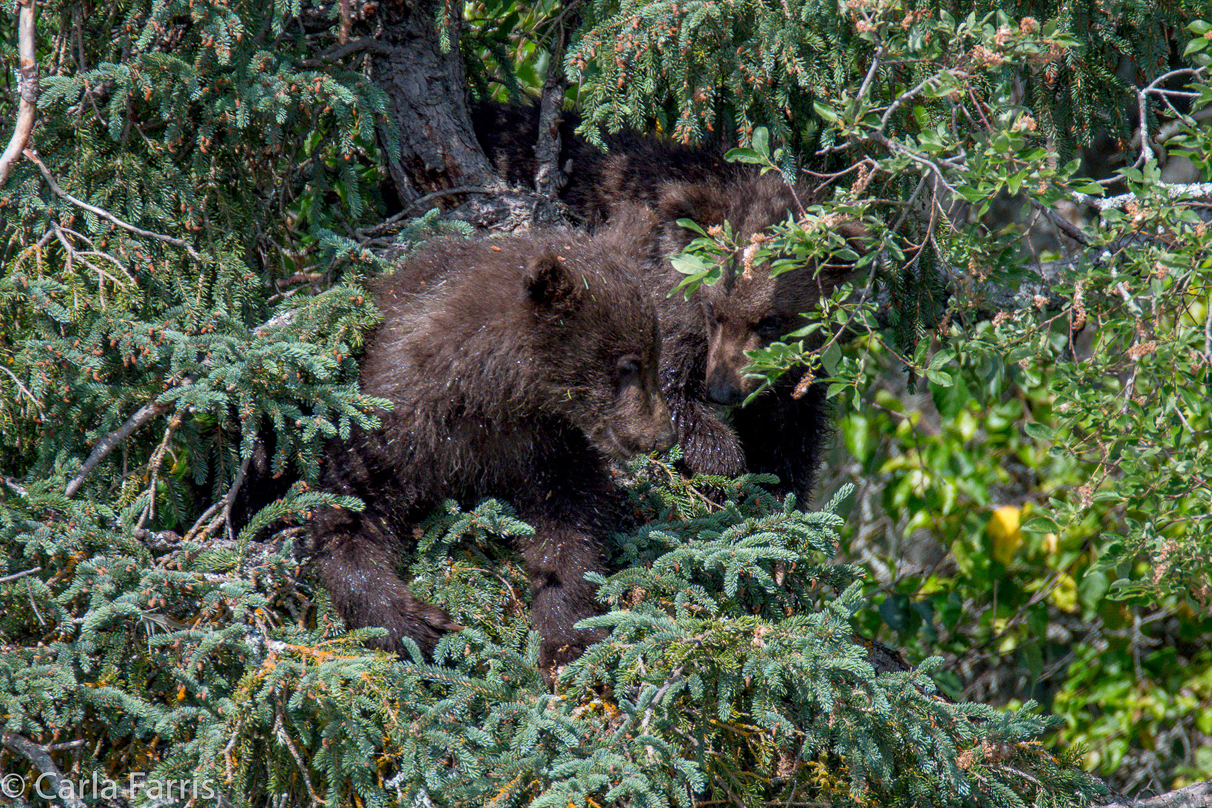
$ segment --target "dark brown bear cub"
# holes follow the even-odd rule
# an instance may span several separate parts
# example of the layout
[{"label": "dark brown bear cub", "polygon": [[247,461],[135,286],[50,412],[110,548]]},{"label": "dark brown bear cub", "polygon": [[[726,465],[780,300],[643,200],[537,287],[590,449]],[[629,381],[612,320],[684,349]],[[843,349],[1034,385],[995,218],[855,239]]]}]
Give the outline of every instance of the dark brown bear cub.
[{"label": "dark brown bear cub", "polygon": [[428,655],[443,633],[458,628],[441,609],[416,600],[396,572],[404,542],[418,519],[447,497],[469,503],[491,496],[508,502],[536,531],[519,548],[532,584],[532,624],[542,637],[540,664],[546,676],[603,635],[572,628],[576,622],[600,611],[587,572],[604,572],[603,545],[620,523],[618,492],[607,471],[605,459],[667,449],[673,441],[670,417],[658,385],[659,337],[655,307],[639,284],[633,247],[610,231],[596,237],[550,233],[510,239],[442,242],[428,246],[372,288],[384,320],[369,339],[361,370],[362,391],[394,402],[378,431],[357,433],[330,446],[320,482],[325,490],[359,496],[367,505],[362,512],[329,508],[316,514],[308,553],[341,616],[353,627],[379,626],[389,630],[382,647],[402,652],[408,636]]},{"label": "dark brown bear cub", "polygon": [[[628,132],[603,134],[610,151],[602,153],[574,132],[579,119],[570,112],[561,123],[562,159],[571,171],[562,198],[591,226],[628,216],[638,207],[652,211],[657,223],[638,232],[634,240],[646,253],[645,284],[656,293],[663,340],[661,380],[683,454],[682,466],[689,472],[733,476],[752,471],[778,475],[777,493],[795,492],[802,503],[810,498],[823,446],[830,438],[832,417],[822,384],[798,389],[804,370],[785,374],[778,383],[744,407],[736,406],[753,390],[753,380],[744,376],[749,360],[745,352],[771,343],[799,326],[851,268],[807,265],[771,279],[768,266],[753,267],[739,283],[728,266],[722,284],[701,288],[691,301],[671,292],[683,278],[667,259],[687,246],[695,234],[677,224],[679,219],[691,219],[705,229],[728,221],[739,243],[801,211],[801,202],[813,199],[809,188],[791,189],[777,173],[763,174],[753,166],[725,162],[719,148],[698,149]],[[538,167],[533,153],[538,131],[537,108],[480,103],[473,114],[478,139],[500,173],[511,182],[530,184]],[[840,223],[837,229],[846,240],[862,236],[852,224]],[[720,405],[729,408],[729,418],[721,418]]]}]

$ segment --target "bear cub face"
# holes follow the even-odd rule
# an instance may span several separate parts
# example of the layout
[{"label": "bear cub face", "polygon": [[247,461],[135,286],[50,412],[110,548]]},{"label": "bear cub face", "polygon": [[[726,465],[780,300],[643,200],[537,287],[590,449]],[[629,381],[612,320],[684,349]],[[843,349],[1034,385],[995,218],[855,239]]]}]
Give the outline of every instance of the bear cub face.
[{"label": "bear cub face", "polygon": [[541,379],[547,391],[539,397],[583,433],[591,446],[606,456],[624,460],[641,453],[667,450],[674,442],[669,412],[661,392],[658,376],[660,341],[656,310],[637,285],[621,285],[609,295],[602,295],[599,279],[565,266],[566,259],[550,249],[534,259],[523,277],[523,287],[536,322],[532,333],[540,337],[537,353],[550,372]]},{"label": "bear cub face", "polygon": [[730,406],[740,404],[761,384],[762,378],[745,373],[751,361],[748,353],[782,339],[786,334],[807,324],[805,315],[814,311],[821,295],[826,289],[814,282],[805,283],[800,273],[811,273],[811,267],[771,278],[764,268],[756,268],[752,271],[725,278],[718,286],[723,288],[706,287],[701,294],[707,332],[706,395],[714,403]]}]

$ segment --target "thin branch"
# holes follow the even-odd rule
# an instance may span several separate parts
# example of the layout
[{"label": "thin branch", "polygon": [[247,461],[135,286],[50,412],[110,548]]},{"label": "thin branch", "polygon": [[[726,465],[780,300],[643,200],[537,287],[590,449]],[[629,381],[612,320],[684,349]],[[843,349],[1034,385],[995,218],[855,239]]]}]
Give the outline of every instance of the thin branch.
[{"label": "thin branch", "polygon": [[1029,202],[1055,226],[1070,238],[1087,248],[1091,246],[1089,239],[1084,232],[1067,220],[1056,211],[1033,197],[1029,197]]},{"label": "thin branch", "polygon": [[165,455],[168,451],[170,440],[183,419],[183,415],[179,410],[170,418],[162,440],[149,461],[150,471],[150,480],[148,488],[149,500],[136,525],[136,530],[142,530],[148,518],[155,518],[156,493],[159,473]]},{"label": "thin branch", "polygon": [[28,144],[36,119],[36,103],[39,92],[39,76],[35,42],[36,0],[19,0],[18,32],[19,68],[17,73],[19,82],[19,105],[14,132],[0,159],[0,188],[5,184],[13,166]]},{"label": "thin branch", "polygon": [[938,82],[939,76],[929,76],[913,88],[899,95],[889,106],[881,117],[880,130],[882,132],[897,109],[907,101],[912,99],[926,90],[930,85]]},{"label": "thin branch", "polygon": [[10,376],[20,392],[26,396],[37,410],[40,419],[45,419],[45,413],[40,406],[40,403],[36,396],[31,392],[13,372],[3,365],[0,365],[0,369]]},{"label": "thin branch", "polygon": [[169,406],[153,402],[144,406],[133,415],[120,427],[99,441],[79,472],[68,484],[65,490],[65,495],[70,498],[77,493],[87,475],[93,471],[100,462],[140,427],[153,418],[167,410]]},{"label": "thin branch", "polygon": [[39,572],[43,569],[40,565],[32,568],[5,576],[0,578],[0,583],[7,583]]},{"label": "thin branch", "polygon": [[[364,52],[371,52],[381,55],[389,56],[396,53],[395,49],[372,38],[365,37],[341,43],[319,54],[317,58],[299,61],[299,65],[308,68],[316,68],[339,61],[353,54]],[[341,25],[344,32],[344,18]]]},{"label": "thin branch", "polygon": [[408,203],[403,210],[395,214],[380,224],[355,230],[355,235],[360,239],[372,238],[391,231],[394,226],[403,220],[413,218],[411,212],[428,202],[443,197],[461,194],[492,193],[491,189],[479,186],[461,186],[453,188],[443,189],[425,195]]},{"label": "thin branch", "polygon": [[239,491],[247,476],[248,469],[255,454],[255,450],[244,457],[237,474],[223,502],[222,518],[226,529],[227,539],[234,539],[235,535],[231,518],[231,512],[237,498]]},{"label": "thin branch", "polygon": [[[1166,192],[1171,198],[1184,195],[1199,198],[1212,198],[1212,182],[1207,183],[1178,184],[1166,183],[1157,183],[1149,187]],[[1097,198],[1081,193],[1072,193],[1071,198],[1080,203],[1097,208],[1100,212],[1121,207],[1128,202],[1138,198],[1135,193],[1127,193],[1107,198]]]},{"label": "thin branch", "polygon": [[274,710],[277,714],[275,718],[274,733],[278,740],[287,747],[297,764],[309,796],[311,807],[327,805],[325,801],[318,797],[314,789],[308,774],[308,768],[304,763],[296,746],[286,731],[281,712]]},{"label": "thin branch", "polygon": [[49,781],[46,785],[49,791],[59,796],[68,808],[88,808],[75,792],[76,790],[70,781],[66,781],[59,769],[49,755],[48,747],[36,744],[17,734],[7,732],[0,735],[0,743],[29,760],[43,775]]},{"label": "thin branch", "polygon": [[74,205],[97,215],[124,229],[141,236],[153,238],[186,250],[190,256],[196,260],[200,260],[200,254],[184,241],[179,239],[145,230],[124,222],[107,211],[84,202],[69,194],[60,187],[35,151],[31,149],[25,149],[23,155],[37,165],[44,178],[55,194]]},{"label": "thin branch", "polygon": [[1125,799],[1103,805],[1097,808],[1212,808],[1212,782],[1201,782],[1163,794],[1142,800],[1131,800]]},{"label": "thin branch", "polygon": [[1180,132],[1184,126],[1190,126],[1212,118],[1212,107],[1208,107],[1192,113],[1188,116],[1169,122],[1160,128],[1155,138],[1158,143],[1164,143],[1171,139]]}]

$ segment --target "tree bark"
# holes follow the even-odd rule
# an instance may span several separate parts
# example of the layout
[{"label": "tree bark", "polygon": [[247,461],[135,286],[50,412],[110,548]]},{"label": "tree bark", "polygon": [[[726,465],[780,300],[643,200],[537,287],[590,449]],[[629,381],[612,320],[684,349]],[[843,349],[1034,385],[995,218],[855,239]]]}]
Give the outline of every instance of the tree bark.
[{"label": "tree bark", "polygon": [[379,6],[382,28],[376,39],[386,48],[376,49],[371,58],[371,78],[389,97],[391,113],[398,135],[397,149],[385,149],[390,177],[401,202],[406,206],[425,195],[445,190],[470,187],[493,191],[502,189],[502,184],[474,137],[469,110],[465,72],[459,50],[461,20],[458,6],[445,13],[449,50],[442,49],[438,26],[443,7],[441,0],[388,0]]},{"label": "tree bark", "polygon": [[[406,216],[419,216],[430,206],[441,205],[447,218],[463,220],[479,228],[508,231],[567,224],[555,193],[547,196],[528,190],[509,189],[479,146],[472,127],[466,77],[460,49],[461,4],[452,9],[444,5],[445,0],[385,0],[376,10],[379,25],[370,54],[370,78],[387,96],[397,138],[394,148],[386,137],[381,139],[391,181]],[[444,25],[448,48],[443,49],[440,25]]]},{"label": "tree bark", "polygon": [[9,143],[0,156],[0,188],[4,185],[13,166],[28,144],[36,118],[36,104],[39,92],[39,75],[36,54],[35,25],[37,8],[35,0],[18,0],[18,45],[20,66],[18,72],[20,90],[18,109],[14,130]]},{"label": "tree bark", "polygon": [[1140,800],[1124,800],[1106,804],[1097,808],[1212,808],[1212,782],[1204,782],[1195,784],[1153,797]]}]

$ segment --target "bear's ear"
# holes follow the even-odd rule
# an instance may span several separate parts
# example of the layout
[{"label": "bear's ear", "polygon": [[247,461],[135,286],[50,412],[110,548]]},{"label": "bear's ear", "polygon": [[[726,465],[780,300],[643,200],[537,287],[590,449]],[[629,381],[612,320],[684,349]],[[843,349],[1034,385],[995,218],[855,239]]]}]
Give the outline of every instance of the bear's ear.
[{"label": "bear's ear", "polygon": [[861,256],[869,251],[872,238],[870,231],[859,222],[851,220],[845,220],[836,227],[836,231],[846,240],[849,247]]},{"label": "bear's ear", "polygon": [[721,187],[712,183],[679,183],[666,183],[662,189],[658,206],[663,218],[672,221],[682,218],[691,219],[704,228],[723,223],[726,215],[726,195]]},{"label": "bear's ear", "polygon": [[569,313],[576,310],[580,303],[583,286],[564,265],[563,261],[554,250],[547,248],[531,261],[523,277],[523,287],[528,297],[538,308],[560,313]]}]

